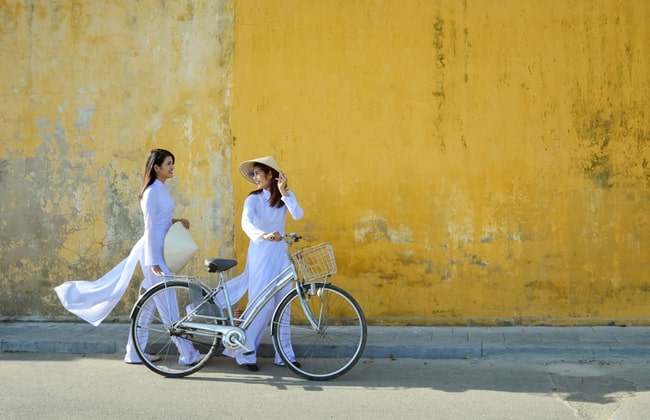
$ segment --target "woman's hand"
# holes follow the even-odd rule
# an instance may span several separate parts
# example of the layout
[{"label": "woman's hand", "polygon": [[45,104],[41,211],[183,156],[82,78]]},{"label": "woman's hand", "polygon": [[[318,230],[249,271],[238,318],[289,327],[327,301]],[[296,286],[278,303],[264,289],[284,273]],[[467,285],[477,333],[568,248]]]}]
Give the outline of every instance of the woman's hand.
[{"label": "woman's hand", "polygon": [[281,241],[282,239],[282,235],[277,231],[271,233],[267,233],[263,235],[262,236],[264,240],[273,241]]},{"label": "woman's hand", "polygon": [[164,276],[165,274],[163,270],[161,269],[159,265],[153,265],[151,268],[151,269],[155,275],[160,276]]},{"label": "woman's hand", "polygon": [[172,219],[172,224],[177,222],[181,222],[186,229],[189,229],[190,227],[190,223],[187,219],[183,218],[179,218],[181,219]]},{"label": "woman's hand", "polygon": [[286,190],[286,188],[288,184],[287,178],[284,172],[279,172],[279,175],[277,179],[277,185],[279,190],[283,197],[287,195]]}]

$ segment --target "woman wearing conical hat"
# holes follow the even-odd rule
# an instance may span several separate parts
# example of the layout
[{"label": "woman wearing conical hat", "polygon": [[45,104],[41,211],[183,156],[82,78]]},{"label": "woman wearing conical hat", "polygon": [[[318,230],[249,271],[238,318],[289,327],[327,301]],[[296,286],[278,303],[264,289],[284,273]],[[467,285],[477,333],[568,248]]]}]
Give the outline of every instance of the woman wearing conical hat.
[{"label": "woman wearing conical hat", "polygon": [[[241,222],[242,228],[250,240],[244,272],[236,278],[230,281],[229,292],[232,286],[238,285],[239,291],[233,291],[232,295],[236,300],[247,291],[249,302],[256,298],[271,280],[283,270],[289,263],[282,237],[285,233],[286,217],[288,212],[295,221],[303,217],[303,211],[292,192],[288,190],[287,177],[271,155],[246,161],[239,166],[241,174],[258,187],[247,196],[244,204]],[[242,351],[224,351],[225,355],[236,359],[237,363],[253,371],[258,371],[256,353],[267,326],[275,309],[285,293],[279,293],[262,310],[247,330],[247,347],[251,346],[256,352],[250,355],[244,355]],[[274,364],[282,366],[283,363],[276,351]],[[292,349],[287,349],[291,360]],[[288,283],[286,293],[291,289]]]}]

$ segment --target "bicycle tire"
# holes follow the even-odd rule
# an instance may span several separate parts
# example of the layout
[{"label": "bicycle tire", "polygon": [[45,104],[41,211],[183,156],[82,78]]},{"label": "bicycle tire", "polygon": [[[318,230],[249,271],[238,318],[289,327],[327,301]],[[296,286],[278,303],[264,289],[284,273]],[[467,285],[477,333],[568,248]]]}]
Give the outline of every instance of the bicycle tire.
[{"label": "bicycle tire", "polygon": [[361,307],[349,293],[342,289],[328,283],[317,282],[301,285],[301,293],[306,299],[306,303],[318,324],[318,329],[314,329],[308,321],[297,291],[293,290],[281,302],[274,313],[272,327],[272,340],[275,348],[286,365],[295,373],[310,380],[323,381],[335,379],[352,369],[361,357],[364,351],[367,339],[367,323]]},{"label": "bicycle tire", "polygon": [[[206,288],[196,283],[181,281],[171,281],[158,284],[150,289],[137,301],[131,316],[131,332],[134,346],[144,365],[154,372],[166,377],[183,377],[199,371],[211,357],[221,340],[217,337],[211,337],[207,338],[186,332],[176,332],[172,337],[170,320],[175,321],[182,315],[186,314],[191,305],[202,301],[209,292]],[[180,339],[191,342],[197,350],[201,353],[198,360],[190,365],[180,364],[178,345]],[[169,315],[161,317],[161,311]],[[163,318],[168,318],[166,323]]]}]

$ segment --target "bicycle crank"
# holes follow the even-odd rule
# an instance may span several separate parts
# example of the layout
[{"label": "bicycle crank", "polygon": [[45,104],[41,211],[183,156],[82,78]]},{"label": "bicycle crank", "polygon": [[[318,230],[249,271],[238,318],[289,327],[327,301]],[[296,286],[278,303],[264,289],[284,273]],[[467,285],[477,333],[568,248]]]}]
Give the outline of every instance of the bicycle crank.
[{"label": "bicycle crank", "polygon": [[231,350],[242,350],[244,355],[249,355],[254,353],[255,351],[245,346],[246,339],[245,334],[242,329],[236,328],[238,329],[233,329],[225,333],[222,340],[223,346]]}]

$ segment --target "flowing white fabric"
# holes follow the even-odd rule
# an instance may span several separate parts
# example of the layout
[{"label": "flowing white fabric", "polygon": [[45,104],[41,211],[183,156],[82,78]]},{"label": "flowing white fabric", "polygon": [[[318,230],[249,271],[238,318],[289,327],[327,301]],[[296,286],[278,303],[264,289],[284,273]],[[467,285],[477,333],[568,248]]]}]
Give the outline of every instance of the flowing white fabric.
[{"label": "flowing white fabric", "polygon": [[[250,240],[244,272],[226,283],[231,304],[237,303],[247,291],[249,302],[256,298],[271,280],[285,269],[289,263],[284,243],[264,240],[262,234],[277,231],[284,235],[287,211],[296,220],[302,219],[304,213],[293,194],[288,192],[289,196],[281,198],[286,205],[280,208],[272,207],[267,203],[271,194],[264,189],[261,193],[250,195],[246,198],[242,215],[242,228]],[[246,331],[247,346],[257,350],[274,310],[280,302],[285,293],[280,293],[264,307]],[[233,352],[226,349],[224,355],[236,358],[238,364],[256,363],[256,354],[244,355],[242,351]],[[278,364],[282,362],[276,351],[275,360]],[[289,346],[287,353],[292,357],[292,350]],[[289,291],[291,286],[287,285],[285,292]],[[282,342],[289,342],[288,338]]]},{"label": "flowing white fabric", "polygon": [[55,290],[62,304],[68,311],[95,326],[99,325],[112,311],[124,294],[132,278],[137,263],[140,262],[144,276],[143,288],[148,289],[160,280],[151,272],[150,267],[158,264],[164,271],[170,273],[164,262],[163,251],[164,237],[171,225],[175,203],[169,193],[166,185],[159,180],[155,180],[152,184],[145,189],[140,204],[144,219],[144,234],[132,249],[128,257],[99,279],[95,281],[70,281],[57,286]]},{"label": "flowing white fabric", "polygon": [[121,299],[131,281],[135,268],[143,254],[144,236],[136,243],[129,256],[98,280],[94,281],[68,281],[54,288],[63,306],[70,312],[94,326],[98,326],[110,313]]},{"label": "flowing white fabric", "polygon": [[[144,277],[141,288],[147,290],[163,279],[152,272],[151,267],[156,264],[166,273],[171,273],[164,260],[163,251],[164,238],[171,225],[175,204],[169,193],[166,185],[157,179],[145,189],[140,205],[144,216],[144,234],[132,249],[128,257],[96,281],[68,281],[54,288],[62,304],[68,311],[95,326],[99,325],[112,311],[124,294],[132,279],[135,268],[139,261]],[[180,350],[179,363],[191,365],[199,356],[199,352],[186,340],[176,338],[175,342]],[[178,318],[178,309],[166,307],[156,302],[156,307],[164,323],[169,323]],[[140,362],[133,345],[131,334],[129,334],[125,360],[132,362]]]}]

